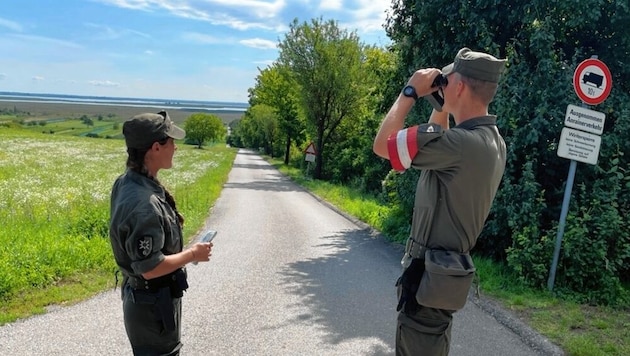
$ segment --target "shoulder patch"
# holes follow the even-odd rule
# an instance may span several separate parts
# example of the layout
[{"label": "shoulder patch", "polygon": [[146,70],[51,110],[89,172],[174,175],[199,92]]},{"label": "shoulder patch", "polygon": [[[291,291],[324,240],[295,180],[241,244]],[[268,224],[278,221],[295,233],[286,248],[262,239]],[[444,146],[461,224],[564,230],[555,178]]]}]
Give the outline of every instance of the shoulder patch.
[{"label": "shoulder patch", "polygon": [[151,253],[153,246],[152,247],[153,242],[153,238],[150,236],[143,236],[143,238],[139,239],[138,242],[138,250],[139,254],[146,257],[147,256]]},{"label": "shoulder patch", "polygon": [[432,123],[426,123],[428,124],[423,124],[418,126],[418,132],[423,133],[438,133],[442,131],[442,127],[440,125]]}]

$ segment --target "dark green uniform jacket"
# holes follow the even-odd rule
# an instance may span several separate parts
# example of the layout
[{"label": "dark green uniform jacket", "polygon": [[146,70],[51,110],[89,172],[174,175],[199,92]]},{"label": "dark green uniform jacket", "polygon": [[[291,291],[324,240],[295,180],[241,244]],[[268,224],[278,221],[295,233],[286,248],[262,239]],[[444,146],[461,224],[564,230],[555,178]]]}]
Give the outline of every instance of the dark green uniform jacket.
[{"label": "dark green uniform jacket", "polygon": [[423,258],[414,254],[421,252],[414,245],[463,253],[471,250],[482,230],[502,178],[506,161],[506,145],[497,128],[495,116],[485,116],[468,120],[448,130],[442,130],[441,126],[434,124],[426,124],[412,127],[402,130],[388,141],[388,149],[393,167],[398,170],[413,168],[422,170],[416,190],[412,228],[403,264],[411,258]]},{"label": "dark green uniform jacket", "polygon": [[111,197],[110,238],[115,259],[124,275],[139,277],[143,274],[153,269],[164,260],[164,255],[179,253],[182,249],[182,231],[175,212],[166,201],[164,190],[158,183],[146,177],[131,170],[128,170],[116,180],[113,187]]}]

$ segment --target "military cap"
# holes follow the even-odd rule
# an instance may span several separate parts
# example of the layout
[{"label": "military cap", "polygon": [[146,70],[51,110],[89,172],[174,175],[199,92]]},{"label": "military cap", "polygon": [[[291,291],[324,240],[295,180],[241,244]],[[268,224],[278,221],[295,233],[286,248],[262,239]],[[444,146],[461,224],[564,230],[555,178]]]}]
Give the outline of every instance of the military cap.
[{"label": "military cap", "polygon": [[155,142],[161,141],[168,137],[175,139],[183,139],[185,136],[185,131],[173,123],[166,111],[162,111],[156,114],[152,113],[145,113],[133,116],[123,124],[123,134],[128,148],[143,149],[147,149]]},{"label": "military cap", "polygon": [[448,75],[454,72],[460,73],[461,75],[475,79],[491,82],[498,83],[502,72],[504,71],[506,59],[498,59],[490,54],[473,51],[465,47],[460,49],[455,58],[454,62],[443,68],[442,71],[443,75]]}]

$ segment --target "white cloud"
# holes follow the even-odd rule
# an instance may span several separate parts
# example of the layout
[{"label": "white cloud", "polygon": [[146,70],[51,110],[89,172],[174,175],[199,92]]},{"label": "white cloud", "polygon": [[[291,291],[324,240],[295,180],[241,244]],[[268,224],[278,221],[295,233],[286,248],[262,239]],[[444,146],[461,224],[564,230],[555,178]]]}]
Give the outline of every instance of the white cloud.
[{"label": "white cloud", "polygon": [[253,0],[242,0],[238,1],[230,0],[209,0],[208,2],[229,7],[237,8],[245,12],[253,13],[260,18],[269,18],[276,17],[286,6],[286,2],[283,0],[277,0],[272,2]]},{"label": "white cloud", "polygon": [[258,29],[277,31],[284,29],[284,25],[273,23],[268,23],[252,20],[250,16],[260,19],[275,19],[286,6],[285,0],[276,0],[272,2],[253,0],[208,0],[192,2],[177,0],[98,0],[102,3],[123,8],[145,11],[165,10],[175,16],[190,19],[207,22],[219,26],[225,26],[239,30]]},{"label": "white cloud", "polygon": [[73,42],[46,37],[41,36],[27,35],[19,35],[17,34],[12,36],[19,39],[23,41],[33,42],[37,45],[44,44],[48,44],[50,45],[66,47],[74,49],[78,49],[82,48],[82,46]]},{"label": "white cloud", "polygon": [[249,47],[260,49],[276,49],[277,46],[276,42],[275,42],[268,40],[257,38],[252,38],[254,39],[249,39],[238,41],[242,44]]},{"label": "white cloud", "polygon": [[21,25],[13,21],[8,20],[1,18],[0,19],[0,27],[5,27],[11,30],[18,32],[22,32],[22,30],[23,30]]},{"label": "white cloud", "polygon": [[150,9],[151,5],[154,1],[136,0],[101,0],[99,2],[116,6],[124,8],[142,10],[146,10]]},{"label": "white cloud", "polygon": [[182,34],[182,39],[186,40],[187,41],[205,44],[216,44],[220,43],[224,41],[224,39],[220,39],[216,37],[209,35],[201,33],[193,32],[186,32]]},{"label": "white cloud", "polygon": [[92,28],[99,32],[95,35],[96,39],[105,40],[112,40],[121,38],[126,37],[131,35],[146,38],[151,38],[151,36],[145,33],[139,31],[127,29],[115,29],[111,27],[105,25],[101,25],[93,23],[87,23],[83,24],[87,27]]},{"label": "white cloud", "polygon": [[44,81],[45,79],[44,77],[40,76],[34,76],[33,75],[32,80],[36,82]]},{"label": "white cloud", "polygon": [[119,87],[120,85],[120,83],[114,82],[107,80],[103,81],[91,80],[93,81],[89,81],[89,84],[94,86],[101,87]]},{"label": "white cloud", "polygon": [[322,0],[319,6],[320,11],[321,10],[338,10],[342,9],[343,5],[343,1],[341,0]]}]

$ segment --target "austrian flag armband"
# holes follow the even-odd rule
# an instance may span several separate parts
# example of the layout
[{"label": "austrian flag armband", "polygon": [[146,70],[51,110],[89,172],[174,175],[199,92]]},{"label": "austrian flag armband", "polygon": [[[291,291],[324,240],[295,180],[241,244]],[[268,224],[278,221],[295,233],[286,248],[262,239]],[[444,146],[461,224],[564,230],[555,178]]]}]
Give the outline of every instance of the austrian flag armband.
[{"label": "austrian flag armband", "polygon": [[411,167],[413,160],[420,150],[429,143],[441,137],[445,132],[440,125],[433,123],[427,123],[401,130],[389,137],[387,142],[389,158],[393,169],[401,172]]},{"label": "austrian flag armband", "polygon": [[388,139],[387,148],[388,146],[389,159],[393,169],[402,172],[410,167],[413,159],[418,151],[418,144],[417,140],[418,126],[414,126],[401,130],[396,133],[391,135]]}]

